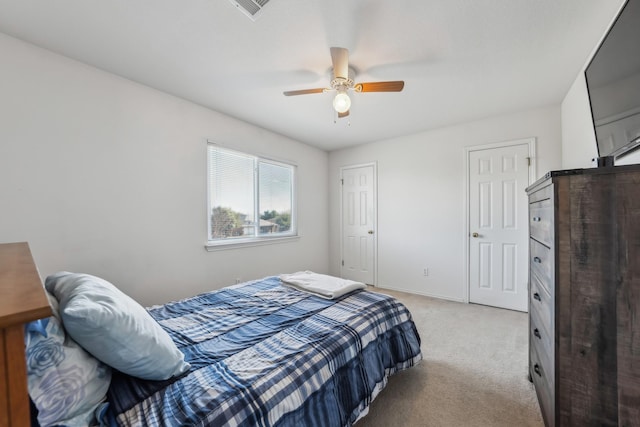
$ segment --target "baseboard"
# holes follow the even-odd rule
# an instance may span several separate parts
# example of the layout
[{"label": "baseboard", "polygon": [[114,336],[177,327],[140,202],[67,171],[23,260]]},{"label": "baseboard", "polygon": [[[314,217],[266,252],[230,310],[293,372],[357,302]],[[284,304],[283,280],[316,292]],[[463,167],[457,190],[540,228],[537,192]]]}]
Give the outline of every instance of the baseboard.
[{"label": "baseboard", "polygon": [[374,286],[375,289],[385,290],[385,289],[389,290],[396,291],[428,297],[451,301],[455,302],[466,303],[466,301],[462,298],[454,298],[447,296],[440,295],[431,293],[421,292],[417,292],[413,290],[403,289],[405,288],[394,288],[388,287]]}]

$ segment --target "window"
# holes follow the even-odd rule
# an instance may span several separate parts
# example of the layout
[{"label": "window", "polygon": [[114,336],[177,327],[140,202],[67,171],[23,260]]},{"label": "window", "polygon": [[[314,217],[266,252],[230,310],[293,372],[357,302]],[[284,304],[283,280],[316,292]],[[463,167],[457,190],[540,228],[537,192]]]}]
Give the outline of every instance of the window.
[{"label": "window", "polygon": [[208,209],[209,227],[208,246],[261,241],[281,237],[297,236],[295,204],[295,166],[226,149],[211,143],[208,146],[208,186],[209,198]]}]

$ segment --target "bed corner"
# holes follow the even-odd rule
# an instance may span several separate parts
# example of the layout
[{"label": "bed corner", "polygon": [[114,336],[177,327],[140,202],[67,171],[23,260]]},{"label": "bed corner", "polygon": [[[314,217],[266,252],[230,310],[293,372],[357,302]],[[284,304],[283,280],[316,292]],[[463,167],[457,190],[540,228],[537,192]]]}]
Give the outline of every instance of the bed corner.
[{"label": "bed corner", "polygon": [[27,242],[0,244],[0,409],[0,426],[29,426],[30,416],[24,342],[24,324],[51,315],[51,310],[36,266]]}]

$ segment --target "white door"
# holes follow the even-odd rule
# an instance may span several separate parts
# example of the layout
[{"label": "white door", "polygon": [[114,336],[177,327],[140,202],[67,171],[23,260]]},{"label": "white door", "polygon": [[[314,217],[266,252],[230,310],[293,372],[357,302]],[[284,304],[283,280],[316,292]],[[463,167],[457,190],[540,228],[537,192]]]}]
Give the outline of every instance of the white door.
[{"label": "white door", "polygon": [[529,146],[525,144],[485,149],[469,152],[469,296],[470,302],[527,312],[528,282],[528,201],[525,190],[529,182]]},{"label": "white door", "polygon": [[342,258],[341,277],[373,285],[375,280],[375,223],[376,213],[375,190],[375,165],[370,165],[355,167],[342,168],[342,210],[341,214],[342,226]]}]

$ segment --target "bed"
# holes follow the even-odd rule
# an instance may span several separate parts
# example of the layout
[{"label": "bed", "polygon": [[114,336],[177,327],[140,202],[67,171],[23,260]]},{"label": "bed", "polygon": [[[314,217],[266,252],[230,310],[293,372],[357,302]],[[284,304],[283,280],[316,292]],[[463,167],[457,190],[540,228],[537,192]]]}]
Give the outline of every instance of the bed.
[{"label": "bed", "polygon": [[[421,360],[420,338],[407,308],[392,297],[364,290],[357,290],[331,300],[284,285],[278,276],[236,285],[144,310],[178,350],[180,360],[174,374],[164,372],[165,379],[142,379],[146,374],[120,366],[117,361],[104,362],[102,354],[76,332],[69,316],[69,300],[63,285],[52,285],[49,277],[45,283],[49,295],[55,296],[52,306],[54,314],[47,322],[30,322],[26,329],[26,352],[30,396],[38,407],[63,391],[70,395],[61,399],[78,410],[64,419],[66,425],[85,425],[91,421],[102,425],[303,426],[350,426],[366,414],[371,403],[385,386],[390,375],[415,365]],[[34,371],[43,366],[50,369],[52,362],[35,359],[33,348],[54,337],[58,333],[79,336],[78,352],[87,351],[82,357],[92,359],[85,373],[88,383],[61,381],[64,387],[55,391],[31,382],[34,378],[49,385],[51,381],[41,381],[47,374],[35,377]],[[88,329],[92,337],[109,348],[134,346],[145,337],[119,333],[117,347],[93,329]],[[58,362],[56,374],[76,371],[77,362],[70,352]],[[133,353],[125,354],[125,363],[132,363],[132,356],[152,347],[151,357],[158,353],[153,346],[144,343]],[[81,275],[93,293],[101,279]],[[142,370],[171,364],[151,361],[137,367]],[[102,315],[82,315],[82,327]],[[117,305],[130,313],[127,301],[117,300]],[[38,420],[43,425],[56,424],[42,415]],[[85,299],[80,305],[83,310],[89,305]],[[70,341],[68,336],[61,339],[65,346]],[[64,364],[75,362],[73,370]],[[92,302],[103,297],[91,295]]]}]

